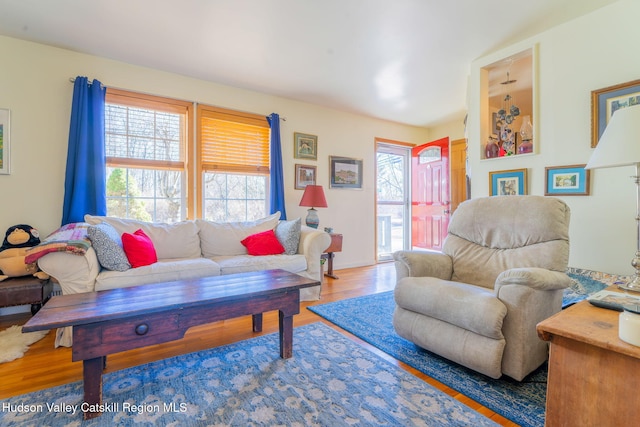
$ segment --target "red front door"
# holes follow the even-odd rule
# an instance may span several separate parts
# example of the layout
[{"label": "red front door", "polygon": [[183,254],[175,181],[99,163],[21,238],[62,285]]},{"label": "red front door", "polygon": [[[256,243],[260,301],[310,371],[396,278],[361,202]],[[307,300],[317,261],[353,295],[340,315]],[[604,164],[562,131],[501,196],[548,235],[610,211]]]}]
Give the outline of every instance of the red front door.
[{"label": "red front door", "polygon": [[412,246],[416,248],[440,251],[445,237],[446,237],[450,211],[449,166],[449,137],[444,138],[412,148]]}]

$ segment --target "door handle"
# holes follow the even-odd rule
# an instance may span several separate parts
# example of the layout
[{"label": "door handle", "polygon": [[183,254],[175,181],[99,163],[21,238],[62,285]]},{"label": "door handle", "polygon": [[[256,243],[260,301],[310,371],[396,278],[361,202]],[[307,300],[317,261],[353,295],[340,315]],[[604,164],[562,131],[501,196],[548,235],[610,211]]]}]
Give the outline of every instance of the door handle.
[{"label": "door handle", "polygon": [[450,215],[450,211],[449,209],[445,209],[444,211],[443,209],[443,213],[448,215],[449,213]]}]

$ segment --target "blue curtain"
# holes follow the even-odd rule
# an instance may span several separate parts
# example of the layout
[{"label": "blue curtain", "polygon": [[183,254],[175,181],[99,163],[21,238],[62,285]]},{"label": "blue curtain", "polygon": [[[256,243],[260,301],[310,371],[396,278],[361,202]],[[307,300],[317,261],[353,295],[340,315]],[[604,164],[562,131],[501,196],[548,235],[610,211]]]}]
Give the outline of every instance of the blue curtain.
[{"label": "blue curtain", "polygon": [[281,219],[286,220],[283,171],[280,131],[280,119],[278,114],[273,113],[267,117],[271,129],[270,144],[270,213],[281,212]]},{"label": "blue curtain", "polygon": [[64,201],[62,219],[62,225],[77,222],[82,222],[85,214],[100,215],[106,215],[106,185],[105,128],[104,118],[106,90],[99,81],[94,79],[91,84],[86,77],[80,77],[75,78],[66,167]]}]

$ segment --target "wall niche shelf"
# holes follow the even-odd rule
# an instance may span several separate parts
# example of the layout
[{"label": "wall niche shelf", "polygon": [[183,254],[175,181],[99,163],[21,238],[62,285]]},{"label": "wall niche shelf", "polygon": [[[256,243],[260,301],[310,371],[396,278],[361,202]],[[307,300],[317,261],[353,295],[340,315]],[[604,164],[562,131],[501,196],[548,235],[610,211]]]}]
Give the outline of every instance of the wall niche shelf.
[{"label": "wall niche shelf", "polygon": [[533,46],[487,65],[480,69],[480,101],[481,145],[480,160],[499,159],[537,154],[539,145],[537,127],[537,102],[536,91],[537,47]]}]

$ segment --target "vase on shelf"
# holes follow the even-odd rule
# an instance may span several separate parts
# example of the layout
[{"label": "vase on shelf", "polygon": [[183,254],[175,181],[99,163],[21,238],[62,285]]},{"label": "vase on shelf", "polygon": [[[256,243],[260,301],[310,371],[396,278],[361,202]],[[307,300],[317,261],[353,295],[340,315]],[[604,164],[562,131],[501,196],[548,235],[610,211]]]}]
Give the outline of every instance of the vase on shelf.
[{"label": "vase on shelf", "polygon": [[523,116],[522,124],[520,130],[520,135],[522,141],[518,148],[518,154],[533,153],[533,127],[530,120],[530,115]]},{"label": "vase on shelf", "polygon": [[499,156],[500,147],[499,146],[497,142],[497,139],[493,137],[490,137],[485,147],[485,158],[494,158]]}]

